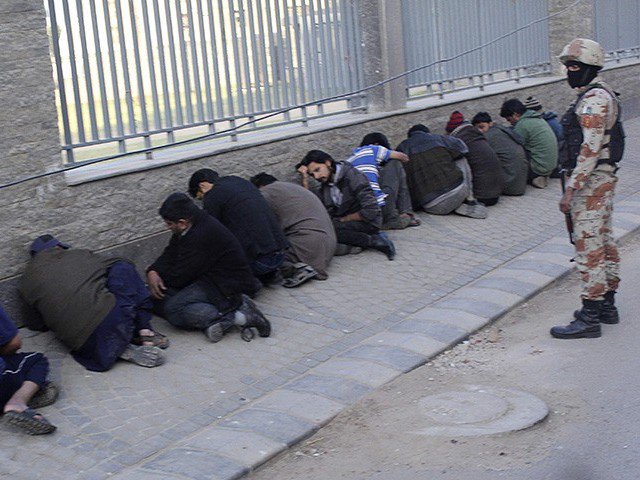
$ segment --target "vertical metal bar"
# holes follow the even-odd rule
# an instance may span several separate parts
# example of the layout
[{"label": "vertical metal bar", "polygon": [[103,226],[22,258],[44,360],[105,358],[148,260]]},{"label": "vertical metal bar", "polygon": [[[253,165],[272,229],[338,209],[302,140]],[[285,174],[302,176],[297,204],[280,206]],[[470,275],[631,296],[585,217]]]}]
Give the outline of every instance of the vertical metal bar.
[{"label": "vertical metal bar", "polygon": [[[285,106],[290,107],[295,100],[292,100],[289,95],[289,89],[287,88],[290,83],[287,74],[287,70],[286,66],[287,62],[287,58],[285,57],[283,28],[281,22],[282,17],[280,11],[280,0],[274,0],[275,12],[276,27],[278,39],[277,42],[277,50],[279,61],[278,61],[280,80],[278,88],[282,93]],[[290,111],[285,112],[285,120],[290,121]]]},{"label": "vertical metal bar", "polygon": [[[265,0],[265,7],[269,42],[268,43],[270,67],[272,80],[271,85],[272,85],[275,108],[280,108],[284,106],[281,97],[281,86],[283,83],[279,68],[281,65],[281,56],[279,52],[279,41],[273,41],[277,33],[273,29],[274,24],[271,12],[272,9],[270,4],[271,0]],[[289,112],[285,112],[285,120],[289,121]]]},{"label": "vertical metal bar", "polygon": [[[118,136],[123,137],[124,133],[123,117],[121,107],[121,103],[118,74],[116,65],[114,44],[113,40],[110,9],[109,9],[108,0],[103,0],[103,12],[105,17],[106,35],[109,54],[109,62],[111,77],[111,83],[114,95],[114,103],[116,126]],[[119,151],[121,153],[125,152],[126,148],[124,140],[120,139],[118,143]]]},{"label": "vertical metal bar", "polygon": [[[202,4],[202,0],[196,0],[197,14],[199,25],[202,60],[203,64],[203,72],[205,88],[206,101],[207,111],[206,120],[211,121],[210,125],[210,132],[215,131],[213,122],[214,118],[212,98],[211,83],[209,67],[207,44]],[[214,65],[216,63],[215,56],[212,56]]]},{"label": "vertical metal bar", "polygon": [[301,45],[298,45],[298,48],[304,48],[304,65],[301,66],[300,74],[306,82],[307,78],[309,89],[315,97],[319,91],[319,87],[315,77],[315,69],[314,67],[317,63],[315,54],[311,44],[311,38],[309,24],[313,25],[313,20],[308,13],[307,8],[307,0],[301,0],[301,8],[302,16],[301,20],[302,26],[302,34],[304,38]]},{"label": "vertical metal bar", "polygon": [[[134,0],[129,0],[129,9],[134,55],[139,100],[142,124],[143,133],[149,133],[149,126],[146,105],[146,99],[145,95],[144,82],[141,69],[141,61],[137,30],[136,19],[134,8]],[[150,137],[148,135],[144,135],[145,147],[147,148],[151,147]]]},{"label": "vertical metal bar", "polygon": [[[217,117],[224,117],[224,108],[222,100],[222,91],[217,57],[218,55],[218,50],[216,36],[216,32],[217,28],[214,19],[214,5],[212,1],[208,3],[209,23],[209,30],[211,41],[212,62],[215,91],[217,113],[216,114]],[[225,42],[223,41],[224,72],[228,82],[228,63],[226,56]],[[220,22],[220,28],[224,39],[224,23]]]},{"label": "vertical metal bar", "polygon": [[76,120],[78,139],[79,143],[84,143],[86,140],[84,129],[84,124],[82,106],[82,100],[80,94],[78,78],[78,74],[75,57],[75,51],[73,37],[73,30],[71,24],[71,19],[69,9],[68,2],[63,2],[63,11],[65,23],[65,32],[67,36],[67,40],[69,52],[74,97],[76,116]]},{"label": "vertical metal bar", "polygon": [[[225,29],[224,14],[222,0],[218,0],[219,14],[219,19],[221,27],[221,41],[223,53],[225,69],[224,68],[227,94],[228,110],[229,110],[228,114],[231,118],[230,123],[230,128],[235,128],[236,123],[235,120],[235,111],[233,91],[231,84],[230,64],[228,56],[226,28]],[[231,22],[234,22],[233,9],[230,13]],[[234,132],[231,137],[233,141],[237,140],[237,136]]]},{"label": "vertical metal bar", "polygon": [[359,18],[357,14],[357,4],[353,3],[348,9],[353,27],[355,44],[353,46],[354,51],[356,52],[355,61],[355,69],[357,81],[356,88],[364,87],[364,73],[362,55],[362,42],[360,30]]},{"label": "vertical metal bar", "polygon": [[191,0],[186,0],[187,16],[189,27],[189,35],[191,47],[191,52],[194,84],[195,90],[196,104],[198,112],[199,121],[204,121],[204,115],[200,77],[200,72],[197,51],[195,32],[195,24],[193,20],[193,11]]},{"label": "vertical metal bar", "polygon": [[327,83],[330,89],[329,91],[331,95],[335,95],[337,93],[336,80],[336,74],[337,70],[336,63],[336,50],[334,46],[331,32],[332,28],[330,10],[328,0],[325,0],[324,4],[321,8],[324,15],[324,20],[322,14],[319,17],[323,39],[323,49],[327,67],[324,71],[327,72]]},{"label": "vertical metal bar", "polygon": [[[262,67],[262,74],[264,81],[264,87],[265,101],[267,110],[273,109],[271,98],[271,92],[272,84],[270,80],[268,65],[268,58],[266,53],[267,43],[272,38],[265,35],[263,8],[263,0],[258,0],[257,10],[258,22],[260,41],[256,42],[260,47],[260,51]],[[250,6],[251,2],[249,2]]]},{"label": "vertical metal bar", "polygon": [[249,108],[247,112],[250,119],[254,118],[252,114],[256,111],[256,106],[254,102],[253,85],[251,75],[251,67],[249,61],[249,57],[247,37],[247,28],[245,14],[244,0],[238,0],[238,9],[240,28],[239,42],[241,49],[241,55],[245,80],[247,89],[247,100]]},{"label": "vertical metal bar", "polygon": [[[164,111],[164,126],[168,128],[173,126],[173,117],[167,75],[167,70],[165,61],[164,42],[160,17],[160,6],[157,0],[153,0],[154,18],[156,37],[157,38],[160,79],[162,87]],[[173,129],[167,133],[169,143],[174,142]]]},{"label": "vertical metal bar", "polygon": [[187,123],[194,123],[192,100],[193,102],[191,83],[189,72],[189,61],[186,49],[184,34],[184,25],[182,15],[182,4],[181,0],[175,0],[178,25],[178,35],[180,50],[180,59],[182,70],[182,74],[184,85],[185,105],[186,107]]},{"label": "vertical metal bar", "polygon": [[[300,69],[302,65],[302,54],[301,50],[298,46],[300,45],[300,32],[299,19],[297,15],[293,17],[296,51],[297,63]],[[301,71],[298,76],[298,80],[301,99],[301,103],[305,103],[307,99],[304,82],[304,78]],[[302,107],[301,110],[303,120],[302,125],[307,126],[307,119],[308,119],[306,107]],[[294,11],[298,11],[297,10],[296,0],[293,0]]]},{"label": "vertical metal bar", "polygon": [[310,59],[312,63],[318,82],[314,91],[314,98],[322,98],[326,96],[326,88],[323,81],[324,77],[322,74],[324,67],[321,62],[320,48],[318,44],[319,40],[316,34],[317,30],[316,25],[316,13],[314,4],[314,0],[309,0],[309,17],[311,21],[310,26],[311,49],[313,57]]},{"label": "vertical metal bar", "polygon": [[[347,73],[348,88],[352,91],[357,89],[358,79],[357,81],[358,74],[356,66],[356,56],[359,45],[356,39],[356,34],[353,21],[350,14],[351,10],[351,3],[343,0],[341,0],[341,14],[345,28],[345,34],[346,38],[345,47],[345,52],[348,56]],[[353,104],[354,100],[350,98],[350,103]]]},{"label": "vertical metal bar", "polygon": [[84,72],[84,82],[86,90],[88,108],[92,139],[95,140],[99,138],[98,132],[96,115],[94,102],[95,102],[91,77],[91,70],[89,62],[89,56],[88,51],[83,9],[80,0],[76,0],[76,8],[78,19],[79,32],[81,44],[82,60]]},{"label": "vertical metal bar", "polygon": [[[289,41],[287,44],[287,57],[289,68],[291,74],[288,83],[290,92],[291,105],[295,105],[300,103],[304,103],[307,99],[303,98],[299,98],[297,94],[296,80],[301,74],[301,66],[298,62],[297,66],[298,72],[296,72],[296,64],[294,63],[293,42]],[[292,28],[290,22],[289,5],[287,0],[283,0],[284,20],[285,18],[284,26],[286,33],[286,38],[290,38]],[[306,111],[302,109],[303,118],[306,118]]]},{"label": "vertical metal bar", "polygon": [[123,73],[125,85],[125,98],[129,119],[129,125],[130,133],[136,133],[137,131],[135,122],[135,118],[132,95],[127,54],[127,47],[125,41],[122,11],[120,3],[120,0],[115,0],[116,12],[119,37],[120,50],[122,61]]},{"label": "vertical metal bar", "polygon": [[177,60],[175,52],[176,46],[173,31],[173,23],[171,19],[172,14],[171,11],[170,0],[165,0],[165,16],[168,40],[169,42],[169,50],[172,76],[172,82],[174,99],[176,106],[176,121],[177,125],[184,125],[183,111],[180,87],[180,80],[177,67]]},{"label": "vertical metal bar", "polygon": [[102,112],[103,126],[105,137],[110,139],[111,135],[111,123],[109,111],[104,70],[103,61],[103,55],[101,47],[99,27],[98,28],[96,6],[95,2],[90,2],[93,37],[96,51],[96,60],[100,93]]},{"label": "vertical metal bar", "polygon": [[60,51],[60,40],[58,32],[58,26],[54,0],[48,0],[52,39],[53,50],[55,59],[56,75],[60,100],[64,139],[66,150],[67,162],[74,163],[74,152],[71,147],[72,143],[72,139],[69,119],[68,108],[62,63],[62,59]]},{"label": "vertical metal bar", "polygon": [[256,106],[258,111],[263,111],[264,107],[262,97],[262,85],[260,71],[261,58],[258,51],[262,42],[256,36],[254,23],[255,19],[252,4],[254,0],[248,0],[247,4],[248,10],[248,19],[250,38],[251,59],[253,67],[254,79],[256,91],[255,93],[257,102]]},{"label": "vertical metal bar", "polygon": [[331,6],[333,29],[336,49],[335,50],[336,60],[338,64],[338,69],[340,73],[339,78],[340,80],[339,84],[341,92],[343,93],[348,90],[347,85],[347,75],[345,63],[345,57],[346,53],[344,37],[344,29],[343,20],[340,16],[338,4],[339,0],[331,0]]},{"label": "vertical metal bar", "polygon": [[149,73],[149,81],[151,86],[152,104],[153,108],[154,126],[157,129],[161,128],[160,107],[156,79],[155,62],[153,52],[153,47],[150,28],[151,24],[147,2],[141,1],[143,18],[143,24],[145,35],[146,44],[147,62]]},{"label": "vertical metal bar", "polygon": [[240,64],[240,59],[236,26],[235,24],[236,20],[234,0],[231,0],[229,5],[230,7],[230,21],[234,61],[237,97],[239,114],[243,115],[245,113],[246,109],[244,98],[244,88],[242,74]]}]

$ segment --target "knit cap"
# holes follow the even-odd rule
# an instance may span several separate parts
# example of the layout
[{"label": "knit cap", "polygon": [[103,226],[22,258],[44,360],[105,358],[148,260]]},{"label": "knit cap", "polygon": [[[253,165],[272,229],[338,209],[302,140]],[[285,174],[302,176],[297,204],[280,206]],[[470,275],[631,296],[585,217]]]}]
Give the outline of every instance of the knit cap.
[{"label": "knit cap", "polygon": [[524,103],[525,108],[536,111],[542,109],[542,106],[540,102],[533,96],[528,96]]},{"label": "knit cap", "polygon": [[446,132],[450,133],[454,130],[464,122],[464,117],[462,113],[456,110],[452,113],[448,122],[445,128]]}]

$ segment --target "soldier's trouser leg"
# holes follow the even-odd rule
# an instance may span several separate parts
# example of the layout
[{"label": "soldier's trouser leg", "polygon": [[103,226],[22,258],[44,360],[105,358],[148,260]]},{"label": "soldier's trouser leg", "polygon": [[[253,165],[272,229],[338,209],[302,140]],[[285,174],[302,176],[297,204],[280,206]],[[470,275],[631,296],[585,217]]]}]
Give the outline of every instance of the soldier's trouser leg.
[{"label": "soldier's trouser leg", "polygon": [[586,300],[603,300],[607,291],[616,289],[619,282],[619,259],[617,247],[613,238],[611,223],[613,204],[613,196],[617,178],[612,172],[602,172],[598,171],[591,174],[584,188],[575,193],[572,205],[572,214],[576,247],[576,260],[583,282],[583,287],[581,297]]}]

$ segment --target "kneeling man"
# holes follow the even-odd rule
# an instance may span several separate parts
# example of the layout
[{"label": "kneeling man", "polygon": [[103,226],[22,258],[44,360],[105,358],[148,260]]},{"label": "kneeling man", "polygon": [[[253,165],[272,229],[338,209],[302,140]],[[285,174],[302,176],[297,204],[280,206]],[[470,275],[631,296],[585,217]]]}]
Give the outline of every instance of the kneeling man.
[{"label": "kneeling man", "polygon": [[259,283],[253,274],[241,245],[234,235],[216,219],[197,207],[186,194],[174,193],[167,198],[159,209],[159,213],[173,234],[168,245],[160,256],[147,270],[147,280],[154,302],[154,311],[178,328],[202,330],[211,342],[217,342],[236,325],[241,329],[243,339],[249,341],[253,336],[252,326],[256,328],[261,337],[269,337],[271,329],[270,323],[245,294],[253,295],[259,288]]}]

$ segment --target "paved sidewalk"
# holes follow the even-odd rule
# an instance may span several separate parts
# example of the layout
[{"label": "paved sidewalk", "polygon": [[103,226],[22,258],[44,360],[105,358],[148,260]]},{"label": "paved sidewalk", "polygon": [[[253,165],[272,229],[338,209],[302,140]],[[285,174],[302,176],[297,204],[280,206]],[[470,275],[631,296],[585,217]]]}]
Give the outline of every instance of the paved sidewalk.
[{"label": "paved sidewalk", "polygon": [[[395,262],[375,251],[334,259],[327,282],[313,281],[297,289],[274,288],[261,292],[256,301],[273,323],[273,337],[245,343],[236,332],[217,344],[210,344],[201,333],[177,331],[161,319],[154,319],[155,327],[172,338],[165,366],[149,370],[122,362],[107,373],[86,372],[51,335],[24,331],[26,349],[46,352],[52,362],[53,377],[64,389],[59,402],[41,411],[59,428],[53,436],[29,437],[0,426],[0,478],[25,479],[104,479],[229,479],[238,477],[320,428],[341,410],[375,388],[412,369],[519,304],[573,268],[572,253],[557,204],[561,192],[558,179],[545,190],[529,189],[524,197],[503,197],[484,221],[455,216],[438,217],[421,214],[422,226],[390,234],[399,249]],[[627,152],[622,167],[614,220],[616,236],[623,236],[640,228],[640,142],[630,142],[640,134],[640,118],[626,122]]]}]

